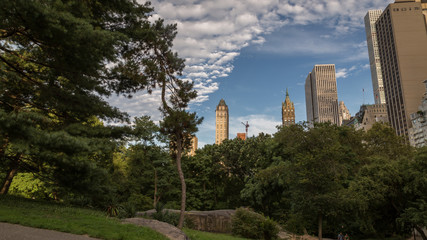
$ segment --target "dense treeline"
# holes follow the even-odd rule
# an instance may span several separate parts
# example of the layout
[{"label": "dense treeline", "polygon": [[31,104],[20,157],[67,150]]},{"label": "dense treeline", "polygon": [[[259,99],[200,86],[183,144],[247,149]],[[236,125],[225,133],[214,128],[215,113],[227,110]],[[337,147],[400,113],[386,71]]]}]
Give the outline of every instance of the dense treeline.
[{"label": "dense treeline", "polygon": [[341,231],[349,233],[353,236],[381,238],[408,234],[412,228],[420,229],[427,224],[426,204],[427,198],[427,149],[420,149],[416,151],[405,143],[403,139],[395,135],[394,130],[387,125],[377,124],[366,133],[349,127],[340,127],[328,124],[319,124],[310,129],[302,125],[281,128],[272,136],[262,134],[244,141],[237,139],[225,141],[222,145],[207,145],[186,162],[191,184],[189,206],[198,209],[234,208],[238,206],[248,206],[278,221],[291,231],[302,233],[306,231],[312,234],[334,237]]},{"label": "dense treeline", "polygon": [[[320,124],[308,130],[303,124],[280,128],[273,136],[262,134],[244,141],[239,139],[227,140],[219,145],[207,145],[197,151],[195,156],[183,157],[183,169],[187,186],[187,209],[195,210],[235,209],[242,206],[251,208],[277,221],[290,231],[334,237],[340,231],[349,233],[354,237],[374,237],[379,238],[408,235],[413,228],[419,229],[427,223],[426,205],[427,199],[427,148],[414,150],[387,125],[377,124],[366,133],[349,127],[340,127],[328,124]],[[130,216],[137,210],[153,209],[159,202],[162,207],[180,209],[180,196],[179,177],[175,169],[175,162],[166,148],[156,145],[164,138],[155,124],[147,117],[136,118],[132,130],[134,135],[117,146],[108,156],[104,155],[105,165],[96,164],[95,170],[104,174],[80,172],[81,182],[77,181],[74,186],[86,185],[80,192],[74,191],[58,200],[86,206],[98,205],[107,208],[115,208],[120,216]],[[59,186],[35,175],[21,174],[17,175],[10,192],[36,198],[54,198],[53,192],[69,190],[69,183]],[[88,177],[99,178],[95,181],[84,180]],[[99,192],[92,189],[104,189]]]}]

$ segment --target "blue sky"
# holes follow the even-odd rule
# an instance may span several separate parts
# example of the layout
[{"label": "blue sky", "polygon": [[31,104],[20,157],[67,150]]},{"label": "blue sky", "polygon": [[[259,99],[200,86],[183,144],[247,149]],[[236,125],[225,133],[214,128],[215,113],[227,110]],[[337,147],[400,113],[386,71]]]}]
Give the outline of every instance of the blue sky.
[{"label": "blue sky", "polygon": [[[393,0],[217,0],[213,1],[201,0],[153,0],[155,13],[152,18],[163,18],[169,23],[176,23],[178,27],[178,35],[174,42],[174,48],[182,58],[186,59],[186,67],[183,77],[194,82],[200,96],[192,104],[190,110],[196,112],[205,119],[196,135],[199,139],[199,147],[215,143],[215,108],[221,98],[225,100],[229,108],[230,120],[230,138],[235,138],[237,132],[244,132],[244,126],[240,123],[249,121],[249,136],[256,135],[261,132],[273,134],[281,121],[281,104],[285,97],[286,88],[288,88],[291,100],[295,103],[297,122],[306,120],[304,84],[307,75],[315,64],[335,64],[337,73],[338,98],[346,104],[353,116],[358,111],[361,104],[374,102],[363,18],[369,9],[383,9]],[[111,103],[132,116],[150,115],[155,121],[161,117],[157,110],[160,100],[157,91],[150,95],[142,92],[137,94],[130,100],[115,97],[110,99]]]}]

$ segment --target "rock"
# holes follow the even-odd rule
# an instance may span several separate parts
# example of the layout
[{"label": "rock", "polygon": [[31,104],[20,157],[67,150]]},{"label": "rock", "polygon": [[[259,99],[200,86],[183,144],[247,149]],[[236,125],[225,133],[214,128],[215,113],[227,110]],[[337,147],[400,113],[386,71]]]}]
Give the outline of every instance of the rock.
[{"label": "rock", "polygon": [[140,218],[136,217],[137,218],[128,218],[123,220],[124,223],[131,223],[139,226],[143,226],[148,227],[168,237],[169,239],[174,240],[189,240],[189,238],[179,229],[174,226],[167,223],[158,221],[156,220]]},{"label": "rock", "polygon": [[[186,212],[186,218],[190,219],[194,224],[193,229],[203,231],[221,233],[231,233],[231,218],[234,214],[236,210],[215,210],[213,211],[190,211]],[[138,212],[136,216],[151,216],[156,210],[150,210],[145,212]],[[181,212],[178,210],[166,210],[166,209],[162,211],[168,211],[178,214]]]}]

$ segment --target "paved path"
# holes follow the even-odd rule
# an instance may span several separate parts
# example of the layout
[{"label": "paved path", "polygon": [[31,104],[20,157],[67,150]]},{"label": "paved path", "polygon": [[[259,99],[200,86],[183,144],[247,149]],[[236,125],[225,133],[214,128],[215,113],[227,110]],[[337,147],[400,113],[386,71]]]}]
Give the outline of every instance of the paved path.
[{"label": "paved path", "polygon": [[83,235],[78,235],[50,230],[28,227],[19,225],[0,222],[0,240],[100,240],[93,238]]}]

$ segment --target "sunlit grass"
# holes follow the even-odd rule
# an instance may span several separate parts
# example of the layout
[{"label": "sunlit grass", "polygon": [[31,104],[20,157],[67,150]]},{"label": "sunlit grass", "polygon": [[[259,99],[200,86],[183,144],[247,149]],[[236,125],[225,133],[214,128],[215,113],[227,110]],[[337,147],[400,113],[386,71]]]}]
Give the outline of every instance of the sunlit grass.
[{"label": "sunlit grass", "polygon": [[61,204],[50,202],[39,201],[10,196],[0,196],[0,222],[5,222],[18,224],[32,227],[48,229],[77,234],[86,234],[92,237],[110,240],[167,240],[166,237],[148,228],[127,224],[122,224],[119,219],[113,218],[108,218],[104,212],[95,210],[66,206]]}]

